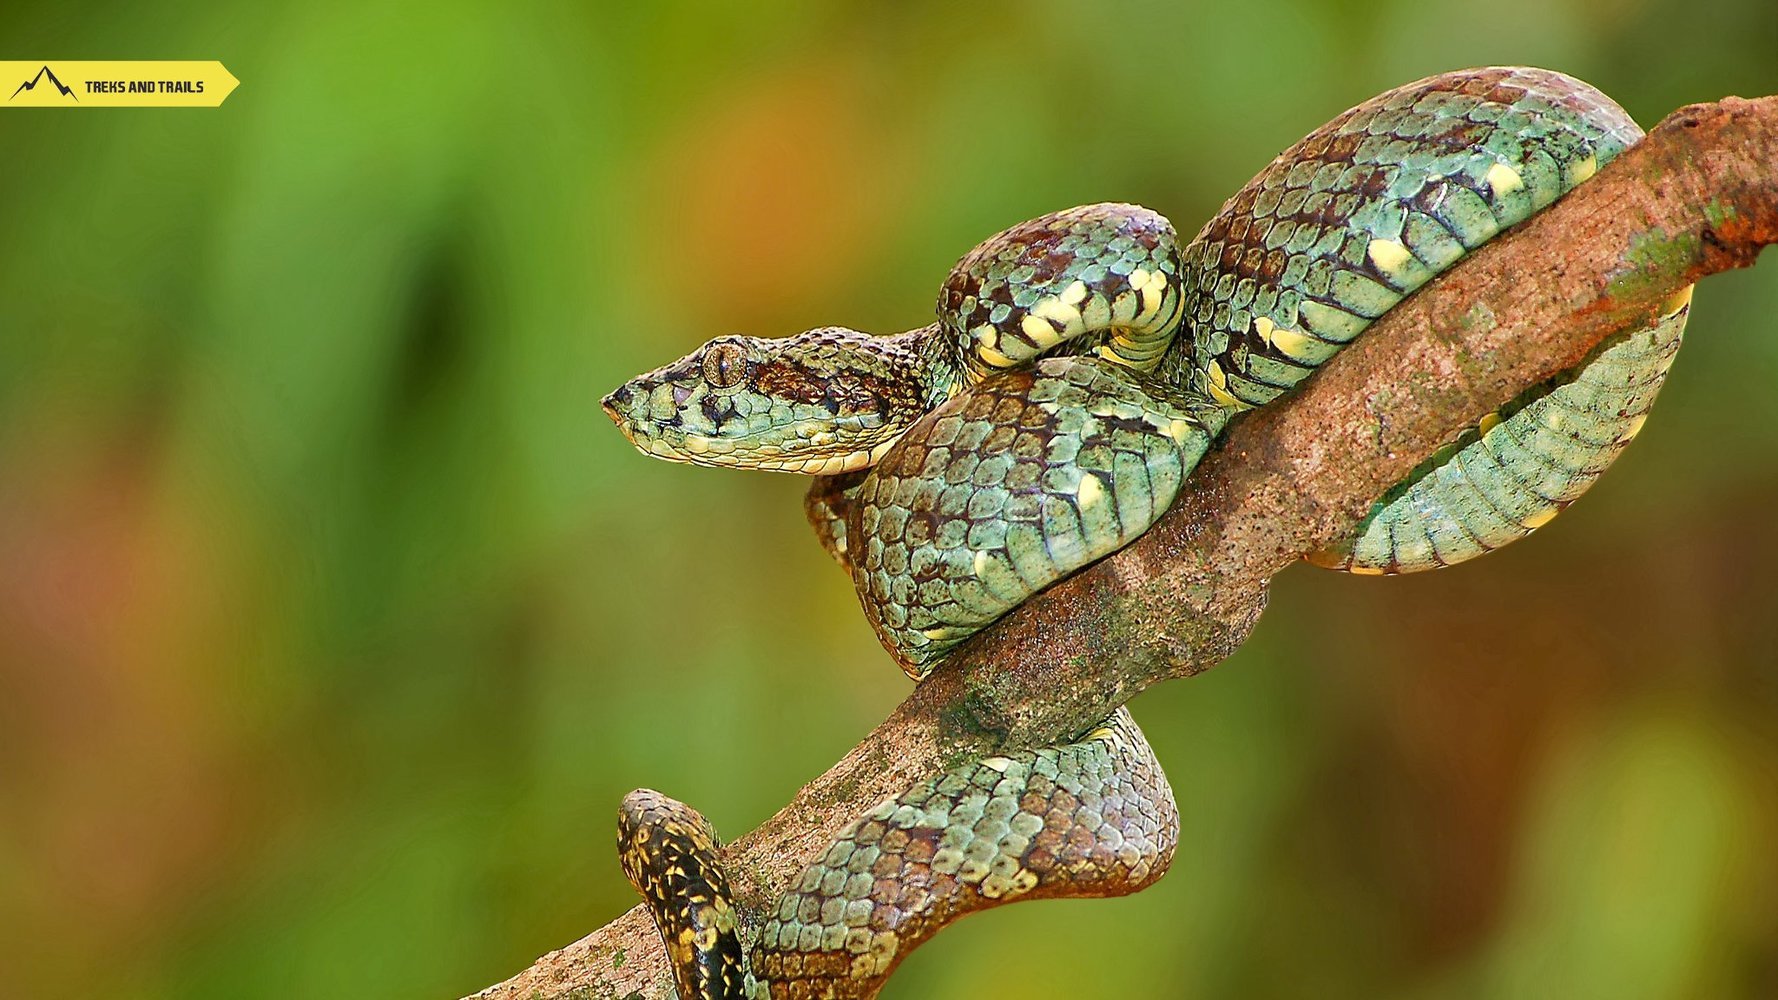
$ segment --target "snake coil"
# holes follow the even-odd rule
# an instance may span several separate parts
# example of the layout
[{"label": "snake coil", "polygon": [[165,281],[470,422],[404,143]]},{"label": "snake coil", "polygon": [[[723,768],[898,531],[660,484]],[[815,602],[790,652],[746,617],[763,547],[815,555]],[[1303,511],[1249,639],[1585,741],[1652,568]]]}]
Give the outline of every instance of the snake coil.
[{"label": "snake coil", "polygon": [[[1231,418],[1284,395],[1402,299],[1484,242],[1550,204],[1641,137],[1629,115],[1596,89],[1559,73],[1510,66],[1446,73],[1392,89],[1338,116],[1277,157],[1184,245],[1164,217],[1133,204],[1088,205],[1039,217],[996,234],[963,257],[941,286],[936,324],[886,338],[832,326],[785,338],[722,337],[613,391],[603,406],[638,450],[666,460],[813,474],[807,510],[822,544],[851,576],[866,615],[888,652],[918,680],[960,643],[1039,590],[1132,541],[1162,515]],[[932,777],[856,821],[752,929],[729,902],[714,830],[691,808],[648,790],[626,797],[619,838],[624,868],[655,914],[683,997],[870,997],[911,948],[963,913],[1021,898],[1118,895],[1145,887],[1166,870],[1179,818],[1159,766],[1124,708],[1073,743],[973,761]],[[1678,348],[1689,310],[1689,288],[1655,322],[1618,333],[1572,370],[1485,416],[1380,499],[1351,536],[1310,561],[1360,574],[1412,572],[1461,562],[1531,533],[1584,493],[1638,432]]]}]

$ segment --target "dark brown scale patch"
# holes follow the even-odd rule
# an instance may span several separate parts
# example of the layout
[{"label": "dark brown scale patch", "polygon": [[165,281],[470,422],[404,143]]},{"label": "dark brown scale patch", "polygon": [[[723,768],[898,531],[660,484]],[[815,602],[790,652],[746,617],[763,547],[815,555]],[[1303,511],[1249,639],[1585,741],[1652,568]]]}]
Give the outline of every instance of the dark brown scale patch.
[{"label": "dark brown scale patch", "polygon": [[1301,217],[1323,228],[1331,228],[1343,226],[1346,215],[1338,199],[1331,197],[1324,197],[1317,209]]},{"label": "dark brown scale patch", "polygon": [[1333,137],[1327,144],[1328,160],[1342,162],[1351,161],[1364,137],[1358,134],[1346,134]]},{"label": "dark brown scale patch", "polygon": [[827,394],[829,386],[799,366],[778,362],[768,362],[759,365],[756,371],[755,386],[760,393],[776,398],[805,403],[820,402]]},{"label": "dark brown scale patch", "polygon": [[1291,259],[1291,254],[1284,253],[1284,249],[1281,248],[1266,254],[1266,259],[1259,267],[1259,280],[1264,281],[1276,281],[1284,272],[1284,268]]},{"label": "dark brown scale patch", "polygon": [[1525,96],[1525,90],[1521,87],[1514,85],[1503,85],[1494,87],[1485,98],[1490,102],[1509,106],[1515,104]]},{"label": "dark brown scale patch", "polygon": [[1424,141],[1438,143],[1451,150],[1468,148],[1480,145],[1493,126],[1472,121],[1466,118],[1450,118],[1448,127],[1442,131],[1427,135]]},{"label": "dark brown scale patch", "polygon": [[845,373],[835,377],[826,388],[844,409],[854,412],[874,409],[885,415],[893,409],[916,408],[920,401],[907,393],[905,384],[864,373]]}]

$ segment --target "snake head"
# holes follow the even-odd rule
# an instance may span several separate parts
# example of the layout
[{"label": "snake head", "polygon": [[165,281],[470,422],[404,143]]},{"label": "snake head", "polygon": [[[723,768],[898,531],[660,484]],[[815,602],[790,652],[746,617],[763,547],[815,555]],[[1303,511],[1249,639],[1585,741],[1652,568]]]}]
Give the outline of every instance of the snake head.
[{"label": "snake head", "polygon": [[720,337],[676,361],[625,383],[602,400],[603,408],[634,446],[645,454],[675,462],[828,475],[870,466],[928,407],[928,392],[920,361],[924,332],[881,338],[840,327],[824,327],[786,338]]}]

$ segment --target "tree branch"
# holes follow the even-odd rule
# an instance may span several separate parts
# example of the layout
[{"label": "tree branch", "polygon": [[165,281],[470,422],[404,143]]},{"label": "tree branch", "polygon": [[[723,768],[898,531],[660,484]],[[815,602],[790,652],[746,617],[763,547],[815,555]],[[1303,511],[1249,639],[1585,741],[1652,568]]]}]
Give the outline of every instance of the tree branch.
[{"label": "tree branch", "polygon": [[[1608,335],[1659,313],[1672,294],[1710,273],[1751,265],[1761,248],[1778,240],[1778,96],[1683,107],[1586,184],[1523,226],[1496,239],[1394,309],[1290,399],[1241,419],[1197,471],[1168,514],[1134,544],[1045,591],[964,646],[840,762],[802,789],[787,807],[724,850],[738,902],[752,927],[761,911],[856,817],[927,774],[969,756],[1073,737],[1158,680],[1199,674],[1227,656],[1246,638],[1264,606],[1269,578],[1299,557],[1351,531],[1373,500],[1451,437],[1527,387],[1573,365]],[[670,998],[674,995],[660,940],[640,906],[506,981],[475,995],[482,998]]]}]

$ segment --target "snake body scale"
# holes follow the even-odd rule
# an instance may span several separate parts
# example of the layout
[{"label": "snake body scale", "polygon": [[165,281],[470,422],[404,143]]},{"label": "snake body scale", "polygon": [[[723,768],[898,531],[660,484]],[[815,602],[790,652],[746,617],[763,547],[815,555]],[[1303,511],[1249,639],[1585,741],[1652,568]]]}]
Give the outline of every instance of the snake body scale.
[{"label": "snake body scale", "polygon": [[[638,450],[669,461],[814,474],[806,510],[822,544],[851,576],[868,620],[897,663],[919,680],[959,643],[1048,585],[1134,540],[1163,513],[1229,421],[1288,392],[1399,301],[1475,248],[1554,201],[1641,137],[1630,116],[1595,88],[1555,71],[1494,66],[1438,75],[1390,90],[1339,115],[1278,156],[1183,245],[1166,218],[1133,204],[1094,204],[1040,216],[996,234],[962,257],[941,286],[935,324],[887,338],[831,326],[784,338],[722,337],[613,391],[603,406]],[[645,789],[624,800],[619,856],[661,928],[682,997],[872,997],[899,960],[952,918],[1015,899],[1127,894],[1159,878],[1172,855],[1179,818],[1161,771],[1126,709],[1071,743],[971,762],[931,777],[857,821],[753,929],[729,903],[715,831],[690,807]],[[1691,299],[1687,288],[1654,323],[1620,332],[1572,370],[1485,416],[1378,501],[1350,538],[1310,558],[1320,565],[1366,574],[1410,572],[1458,563],[1530,534],[1585,491],[1639,431],[1680,342]]]}]

